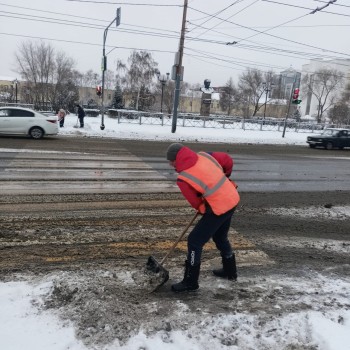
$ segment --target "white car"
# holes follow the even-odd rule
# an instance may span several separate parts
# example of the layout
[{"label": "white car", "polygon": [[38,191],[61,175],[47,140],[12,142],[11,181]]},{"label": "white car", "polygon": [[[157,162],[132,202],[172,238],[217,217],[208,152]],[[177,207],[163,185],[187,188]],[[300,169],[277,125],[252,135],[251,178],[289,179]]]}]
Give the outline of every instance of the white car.
[{"label": "white car", "polygon": [[57,135],[59,130],[58,123],[58,119],[56,115],[52,115],[48,116],[28,108],[14,107],[0,107],[0,134],[11,135],[28,135],[34,139],[39,139],[46,135]]}]

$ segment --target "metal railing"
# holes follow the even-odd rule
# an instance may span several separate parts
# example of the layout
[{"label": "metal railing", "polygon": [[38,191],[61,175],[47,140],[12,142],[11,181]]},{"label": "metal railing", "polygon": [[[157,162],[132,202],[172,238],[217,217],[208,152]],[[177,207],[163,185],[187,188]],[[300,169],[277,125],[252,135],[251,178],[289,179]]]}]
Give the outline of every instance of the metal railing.
[{"label": "metal railing", "polygon": [[[188,127],[217,128],[250,130],[267,131],[274,131],[283,132],[285,121],[283,120],[245,118],[228,116],[216,116],[204,117],[193,114],[178,114],[177,126]],[[166,125],[171,125],[172,121],[172,116],[167,114],[147,112],[127,111],[119,110],[113,118],[117,118],[119,124],[123,123],[157,125],[165,126]],[[326,127],[332,127],[324,123],[320,124],[313,122],[299,122],[292,120],[286,120],[286,130],[290,132],[309,133],[319,132]],[[348,126],[341,126],[346,128]]]}]

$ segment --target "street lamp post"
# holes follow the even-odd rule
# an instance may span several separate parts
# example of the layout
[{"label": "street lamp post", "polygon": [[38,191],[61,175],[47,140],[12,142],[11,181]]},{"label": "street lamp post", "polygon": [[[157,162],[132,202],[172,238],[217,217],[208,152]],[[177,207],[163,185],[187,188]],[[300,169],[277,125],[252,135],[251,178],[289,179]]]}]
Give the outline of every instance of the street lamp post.
[{"label": "street lamp post", "polygon": [[103,130],[105,129],[104,120],[104,90],[105,76],[105,72],[107,69],[107,56],[105,52],[105,46],[109,27],[115,22],[116,22],[116,26],[117,28],[120,24],[121,16],[121,8],[119,7],[116,12],[116,16],[110,24],[105,28],[103,38],[103,53],[101,66],[102,72],[102,83],[101,104],[101,122],[100,129]]},{"label": "street lamp post", "polygon": [[15,85],[15,101],[17,105],[18,99],[18,82],[19,84],[17,77],[13,82]]},{"label": "street lamp post", "polygon": [[164,74],[158,74],[158,79],[161,84],[162,87],[161,92],[161,107],[160,111],[162,114],[163,110],[163,101],[164,87],[169,78],[169,74],[171,73],[166,73],[166,75]]},{"label": "street lamp post", "polygon": [[274,86],[275,85],[271,84],[264,82],[263,85],[263,87],[265,91],[265,100],[264,109],[263,120],[265,120],[266,112],[267,101],[268,95],[269,92],[272,91],[272,90]]}]

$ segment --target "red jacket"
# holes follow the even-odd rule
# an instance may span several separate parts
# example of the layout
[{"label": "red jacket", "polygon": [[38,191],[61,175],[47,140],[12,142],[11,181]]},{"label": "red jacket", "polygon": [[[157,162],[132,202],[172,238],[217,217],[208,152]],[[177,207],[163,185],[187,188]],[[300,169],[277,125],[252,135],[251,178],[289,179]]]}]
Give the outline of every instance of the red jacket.
[{"label": "red jacket", "polygon": [[[184,146],[180,150],[177,155],[176,160],[176,168],[175,170],[179,173],[195,165],[197,161],[198,157],[197,153],[193,151],[189,148]],[[191,206],[197,210],[199,210],[199,206],[204,203],[201,194],[194,189],[191,185],[180,179],[177,179],[177,184],[185,198],[191,205]],[[227,154],[223,152],[214,152],[209,154],[214,157],[223,168],[226,175],[231,174],[233,163],[231,157]]]},{"label": "red jacket", "polygon": [[223,152],[206,152],[209,154],[217,160],[218,162],[222,167],[224,172],[227,177],[230,177],[234,163],[233,160],[227,153]]}]

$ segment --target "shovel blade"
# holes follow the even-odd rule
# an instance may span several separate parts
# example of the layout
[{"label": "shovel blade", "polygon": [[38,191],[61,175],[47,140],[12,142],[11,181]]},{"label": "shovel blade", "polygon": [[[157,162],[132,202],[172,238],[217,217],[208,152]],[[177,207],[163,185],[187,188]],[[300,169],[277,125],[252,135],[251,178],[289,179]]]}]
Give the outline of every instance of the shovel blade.
[{"label": "shovel blade", "polygon": [[148,273],[152,278],[152,282],[155,286],[154,290],[158,289],[161,286],[167,282],[169,278],[169,272],[152,256],[150,256],[147,261],[146,266],[147,275]]}]

